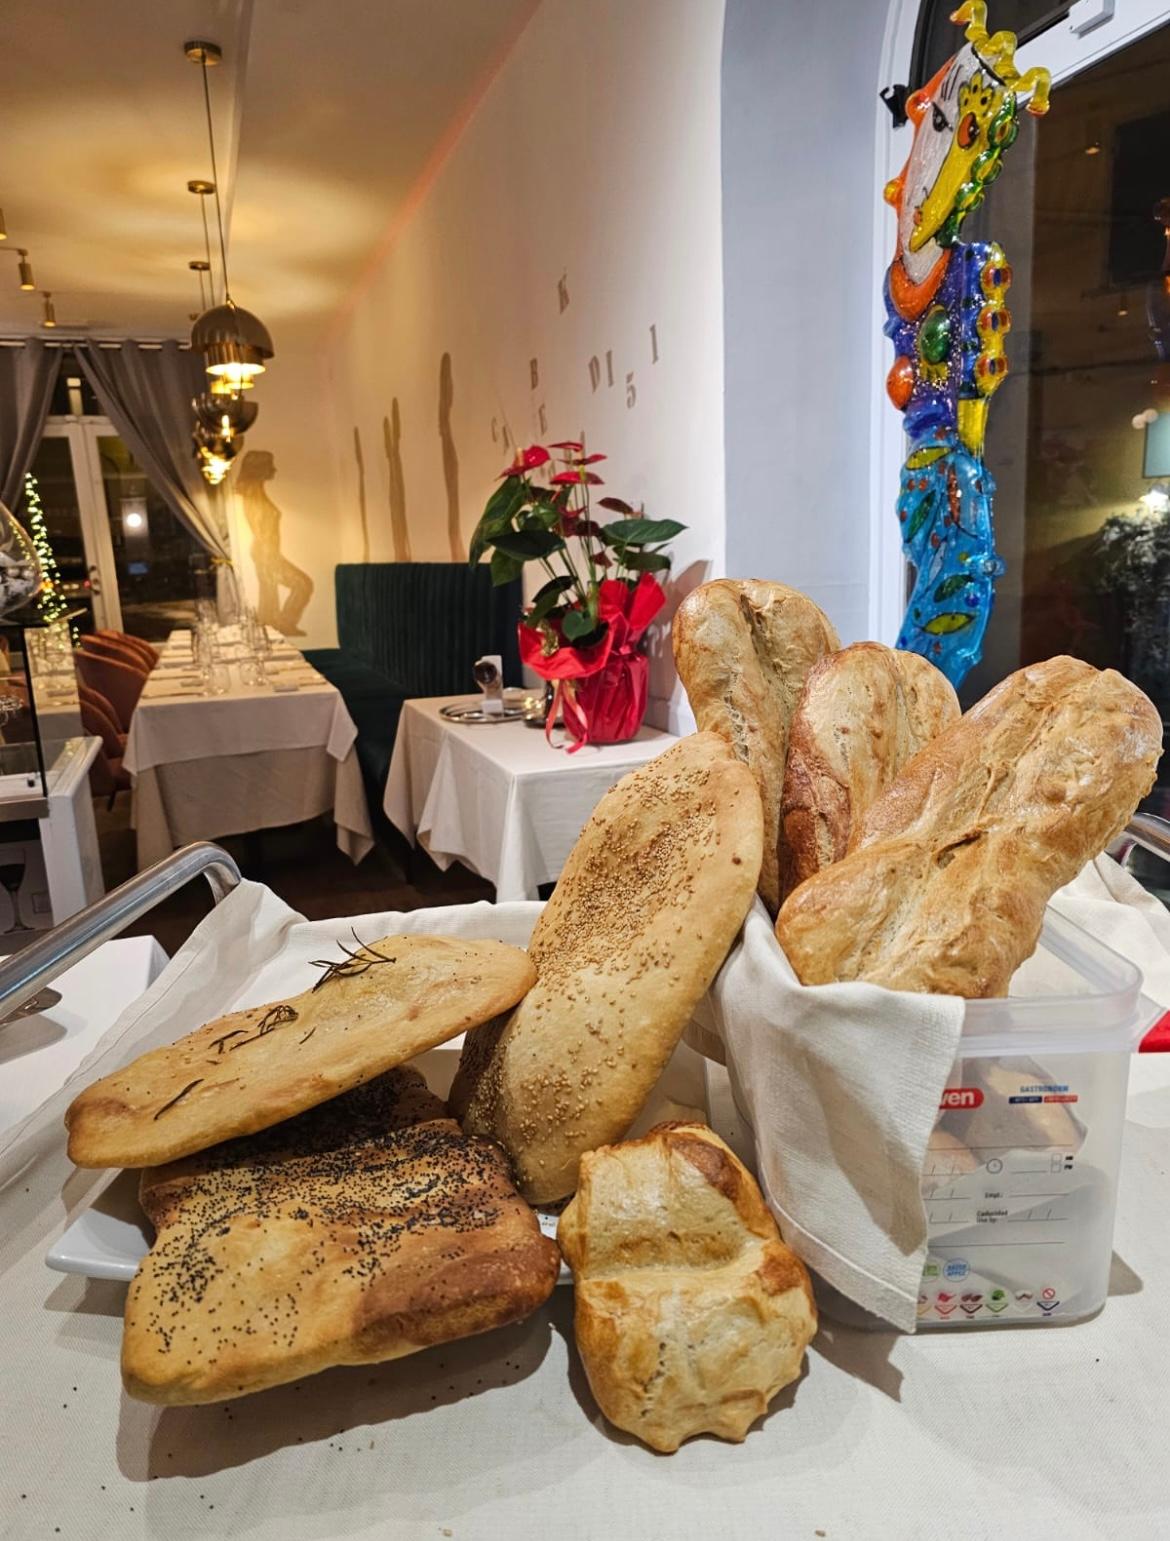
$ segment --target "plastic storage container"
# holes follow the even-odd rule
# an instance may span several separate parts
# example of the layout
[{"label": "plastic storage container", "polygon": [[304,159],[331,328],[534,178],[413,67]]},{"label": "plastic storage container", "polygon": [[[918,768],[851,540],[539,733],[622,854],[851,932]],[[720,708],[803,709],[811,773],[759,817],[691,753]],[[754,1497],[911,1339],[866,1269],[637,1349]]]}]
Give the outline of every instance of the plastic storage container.
[{"label": "plastic storage container", "polygon": [[[1106,1302],[1130,1057],[1160,1009],[1141,994],[1141,970],[1080,928],[1049,910],[1036,953],[1016,972],[1008,998],[966,1002],[960,1054],[946,1085],[923,1171],[922,1190],[928,1225],[928,1253],[918,1304],[919,1329],[1076,1322],[1092,1315]],[[708,1074],[712,1124],[750,1160],[748,1127],[728,1096],[721,1098]],[[852,1324],[885,1327],[832,1290],[817,1288],[826,1313]]]},{"label": "plastic storage container", "polygon": [[1075,925],[1049,911],[1037,953],[1017,972],[1008,998],[966,1003],[961,1052],[945,1090],[924,1168],[922,1188],[928,1223],[928,1255],[918,1305],[921,1328],[1076,1321],[1099,1311],[1107,1295],[1130,1056],[1159,1010],[1141,994],[1140,970]]}]

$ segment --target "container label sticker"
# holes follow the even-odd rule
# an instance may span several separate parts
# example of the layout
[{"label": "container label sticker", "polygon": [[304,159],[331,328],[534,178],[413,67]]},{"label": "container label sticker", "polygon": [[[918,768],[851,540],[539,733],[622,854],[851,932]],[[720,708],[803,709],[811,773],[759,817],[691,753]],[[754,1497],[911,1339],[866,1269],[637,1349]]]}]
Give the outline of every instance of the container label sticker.
[{"label": "container label sticker", "polygon": [[939,1105],[940,1111],[973,1110],[983,1105],[984,1097],[983,1089],[976,1087],[956,1087],[944,1089]]}]

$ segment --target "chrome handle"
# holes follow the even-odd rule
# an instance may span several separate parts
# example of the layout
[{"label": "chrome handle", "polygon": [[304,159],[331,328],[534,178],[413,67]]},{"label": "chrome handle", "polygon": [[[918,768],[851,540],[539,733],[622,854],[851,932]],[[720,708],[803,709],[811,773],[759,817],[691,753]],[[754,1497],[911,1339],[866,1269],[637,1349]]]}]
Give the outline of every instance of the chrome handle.
[{"label": "chrome handle", "polygon": [[1170,862],[1170,822],[1155,815],[1140,812],[1134,814],[1124,831],[1108,848],[1108,854],[1124,866],[1136,845]]},{"label": "chrome handle", "polygon": [[241,873],[233,858],[220,847],[207,841],[189,844],[151,866],[52,929],[0,963],[0,1020],[10,1016],[39,990],[192,879],[205,874],[217,904],[241,882]]}]

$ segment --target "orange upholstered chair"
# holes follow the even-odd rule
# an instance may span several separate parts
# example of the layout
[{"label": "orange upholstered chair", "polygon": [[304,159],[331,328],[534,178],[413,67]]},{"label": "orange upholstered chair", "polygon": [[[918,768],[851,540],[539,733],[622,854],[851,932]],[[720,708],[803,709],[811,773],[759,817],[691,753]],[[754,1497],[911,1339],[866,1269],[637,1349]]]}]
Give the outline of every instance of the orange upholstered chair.
[{"label": "orange upholstered chair", "polygon": [[86,651],[116,660],[146,675],[150,672],[149,667],[136,651],[109,637],[92,635],[86,635],[81,638],[80,647]]},{"label": "orange upholstered chair", "polygon": [[126,633],[109,628],[102,628],[92,634],[98,638],[105,638],[121,645],[137,654],[148,669],[153,669],[159,660],[160,652],[145,640]]},{"label": "orange upholstered chair", "polygon": [[128,732],[131,718],[148,674],[140,667],[134,667],[113,657],[83,648],[76,651],[74,655],[77,674],[81,683],[104,696],[114,708],[119,731]]}]

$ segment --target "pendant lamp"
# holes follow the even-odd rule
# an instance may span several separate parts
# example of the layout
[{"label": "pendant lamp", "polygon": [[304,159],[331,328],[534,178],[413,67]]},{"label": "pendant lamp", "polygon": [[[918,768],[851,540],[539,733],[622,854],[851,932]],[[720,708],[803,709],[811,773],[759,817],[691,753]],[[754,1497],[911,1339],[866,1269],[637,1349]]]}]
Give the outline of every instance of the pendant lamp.
[{"label": "pendant lamp", "polygon": [[225,438],[244,433],[252,426],[258,414],[258,404],[246,401],[242,396],[208,391],[193,399],[192,404],[198,426]]},{"label": "pendant lamp", "polygon": [[230,291],[207,70],[221,62],[222,52],[218,44],[193,39],[183,45],[186,57],[201,68],[224,289],[223,302],[210,308],[197,318],[191,332],[191,346],[203,354],[206,372],[213,380],[225,380],[234,391],[253,386],[255,376],[263,372],[274,351],[271,337],[263,323],[252,313],[234,304]]}]

